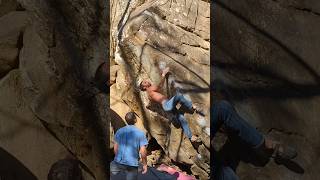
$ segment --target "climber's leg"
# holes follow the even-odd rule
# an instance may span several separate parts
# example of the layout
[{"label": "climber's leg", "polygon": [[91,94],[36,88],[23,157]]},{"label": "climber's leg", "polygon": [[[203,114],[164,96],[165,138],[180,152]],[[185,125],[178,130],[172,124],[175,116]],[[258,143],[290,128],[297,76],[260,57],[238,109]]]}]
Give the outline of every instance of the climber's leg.
[{"label": "climber's leg", "polygon": [[178,113],[177,112],[176,117],[180,123],[185,135],[190,139],[192,138],[192,133],[191,131],[188,123],[184,116],[184,113]]},{"label": "climber's leg", "polygon": [[220,101],[215,103],[212,107],[211,111],[211,126],[213,130],[213,137],[219,128],[223,125],[229,134],[235,135],[245,142],[250,146],[254,148],[259,146],[264,143],[264,137],[253,127],[249,124],[241,117],[238,114],[232,105],[226,101]]},{"label": "climber's leg", "polygon": [[174,109],[179,102],[182,106],[184,106],[190,110],[192,110],[193,109],[192,102],[186,99],[181,93],[177,93],[177,94],[168,100],[166,101],[162,104],[163,108],[165,111],[169,111],[173,110],[173,107]]},{"label": "climber's leg", "polygon": [[238,114],[232,105],[226,101],[219,101],[214,104],[212,108],[211,126],[213,130],[213,137],[219,128],[223,125],[226,130],[228,134],[237,136],[244,142],[245,142],[251,147],[258,153],[266,153],[271,155],[276,158],[289,159],[294,159],[297,155],[297,151],[293,147],[287,146],[281,143],[266,137],[266,138],[253,127],[249,124],[241,117]]}]

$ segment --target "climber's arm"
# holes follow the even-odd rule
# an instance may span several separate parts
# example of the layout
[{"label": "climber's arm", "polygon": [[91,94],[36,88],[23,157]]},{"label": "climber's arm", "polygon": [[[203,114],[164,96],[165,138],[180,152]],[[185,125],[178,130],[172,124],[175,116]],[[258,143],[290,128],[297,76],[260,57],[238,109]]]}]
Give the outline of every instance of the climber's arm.
[{"label": "climber's arm", "polygon": [[119,130],[115,133],[113,141],[114,145],[114,154],[117,155],[119,147],[120,138],[120,134],[121,134],[120,130]]},{"label": "climber's arm", "polygon": [[140,154],[141,162],[143,165],[143,169],[142,174],[145,174],[147,171],[147,148],[146,148],[148,144],[148,141],[145,135],[143,134],[140,138],[140,147],[139,152]]},{"label": "climber's arm", "polygon": [[161,77],[162,77],[160,82],[157,87],[158,91],[159,90],[163,87],[163,85],[166,79],[166,76],[170,69],[168,68],[170,67],[168,67],[164,69],[161,75]]},{"label": "climber's arm", "polygon": [[141,159],[141,162],[143,166],[143,172],[141,173],[145,174],[147,171],[147,153],[146,146],[142,146],[139,151]]},{"label": "climber's arm", "polygon": [[160,82],[157,86],[157,90],[160,90],[163,86],[166,79],[165,75],[164,78],[163,76]]},{"label": "climber's arm", "polygon": [[118,151],[118,145],[115,141],[114,143],[114,154],[116,155]]},{"label": "climber's arm", "polygon": [[142,146],[139,151],[139,152],[141,156],[141,160],[143,165],[147,165],[147,153],[146,146]]}]

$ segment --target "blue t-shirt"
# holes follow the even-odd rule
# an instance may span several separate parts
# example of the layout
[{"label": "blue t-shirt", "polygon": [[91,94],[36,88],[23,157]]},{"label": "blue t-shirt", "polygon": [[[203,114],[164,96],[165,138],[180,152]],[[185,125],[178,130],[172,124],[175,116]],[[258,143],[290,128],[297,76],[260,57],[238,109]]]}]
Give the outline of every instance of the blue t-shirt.
[{"label": "blue t-shirt", "polygon": [[114,139],[115,141],[118,145],[118,151],[116,155],[114,160],[118,163],[130,166],[133,166],[138,167],[139,165],[138,166],[139,153],[140,147],[147,145],[148,143],[147,139],[143,131],[142,131],[133,125],[127,125],[127,126],[120,128],[116,133]]}]

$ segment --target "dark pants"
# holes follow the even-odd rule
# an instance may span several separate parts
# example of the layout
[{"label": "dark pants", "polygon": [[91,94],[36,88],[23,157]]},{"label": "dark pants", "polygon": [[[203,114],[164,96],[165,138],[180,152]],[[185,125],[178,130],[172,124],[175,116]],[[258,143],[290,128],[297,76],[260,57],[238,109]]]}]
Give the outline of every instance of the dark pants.
[{"label": "dark pants", "polygon": [[184,112],[180,111],[179,112],[176,108],[176,105],[179,103],[190,110],[192,109],[192,102],[186,99],[181,93],[178,93],[170,99],[166,101],[162,104],[162,106],[165,111],[169,111],[173,113],[175,115],[175,119],[180,123],[183,130],[186,136],[190,139],[191,139],[192,135],[190,128],[186,119],[184,116]]},{"label": "dark pants", "polygon": [[[218,101],[213,104],[211,111],[211,121],[212,133],[213,137],[222,125],[226,130],[229,135],[236,136],[251,147],[254,148],[258,148],[264,141],[263,136],[253,127],[245,120],[241,117],[238,114],[232,105],[226,101]],[[213,172],[216,177],[214,179],[221,180],[237,180],[238,178],[233,170],[229,167],[224,165],[218,161],[214,161],[213,168]]]},{"label": "dark pants", "polygon": [[138,167],[129,166],[117,163],[118,162],[112,161],[110,165],[111,179],[112,180],[117,180],[113,177],[119,173],[124,172],[126,175],[126,180],[137,180],[138,176]]}]

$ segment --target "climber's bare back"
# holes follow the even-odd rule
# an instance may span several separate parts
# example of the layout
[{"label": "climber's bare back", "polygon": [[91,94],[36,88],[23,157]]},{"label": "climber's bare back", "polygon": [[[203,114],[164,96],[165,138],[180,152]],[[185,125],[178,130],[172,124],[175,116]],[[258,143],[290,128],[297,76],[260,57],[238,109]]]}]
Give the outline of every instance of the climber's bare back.
[{"label": "climber's bare back", "polygon": [[146,88],[146,90],[150,100],[158,103],[161,104],[166,100],[167,100],[167,97],[162,94],[158,92],[158,87],[154,85],[149,86],[151,87]]}]

